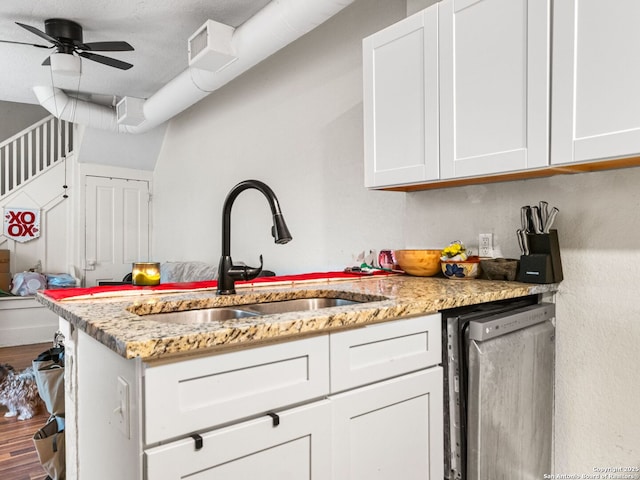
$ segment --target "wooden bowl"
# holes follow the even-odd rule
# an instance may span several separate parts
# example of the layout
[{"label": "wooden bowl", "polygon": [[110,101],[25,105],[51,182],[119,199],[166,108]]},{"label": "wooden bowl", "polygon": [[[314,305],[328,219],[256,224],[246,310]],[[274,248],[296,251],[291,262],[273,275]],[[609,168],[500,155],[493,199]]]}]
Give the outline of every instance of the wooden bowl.
[{"label": "wooden bowl", "polygon": [[493,259],[483,259],[480,261],[482,273],[482,276],[490,280],[504,280],[513,281],[515,280],[519,264],[519,260],[515,259],[497,258]]},{"label": "wooden bowl", "polygon": [[396,261],[399,266],[405,273],[416,276],[433,276],[440,272],[440,261],[441,249],[415,249],[413,250],[395,250],[394,254]]}]

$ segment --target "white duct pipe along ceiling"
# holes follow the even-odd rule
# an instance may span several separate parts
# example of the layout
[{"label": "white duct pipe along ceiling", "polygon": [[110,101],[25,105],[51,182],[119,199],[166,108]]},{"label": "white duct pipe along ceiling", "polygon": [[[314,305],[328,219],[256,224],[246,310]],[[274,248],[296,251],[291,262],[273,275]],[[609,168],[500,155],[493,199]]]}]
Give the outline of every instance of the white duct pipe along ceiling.
[{"label": "white duct pipe along ceiling", "polygon": [[143,101],[141,109],[144,118],[135,126],[118,123],[116,109],[70,97],[63,90],[50,86],[35,86],[33,90],[40,104],[57,118],[94,128],[124,133],[140,133],[147,132],[188,108],[249,69],[318,26],[353,2],[355,0],[274,0],[232,32],[230,40],[230,48],[237,59],[214,72],[197,68],[189,67],[175,77],[149,98]]}]

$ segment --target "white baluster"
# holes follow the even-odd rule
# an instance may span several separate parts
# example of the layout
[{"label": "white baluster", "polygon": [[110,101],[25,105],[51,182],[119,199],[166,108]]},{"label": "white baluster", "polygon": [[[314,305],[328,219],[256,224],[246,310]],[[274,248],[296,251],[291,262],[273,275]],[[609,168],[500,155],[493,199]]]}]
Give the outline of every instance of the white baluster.
[{"label": "white baluster", "polygon": [[41,150],[41,140],[42,124],[35,129],[35,162],[38,173],[42,171],[43,169]]},{"label": "white baluster", "polygon": [[19,164],[17,150],[18,143],[14,140],[11,145],[12,146],[11,151],[11,160],[12,170],[13,174],[12,177],[13,183],[12,181],[11,191],[15,188],[20,184],[19,169]]},{"label": "white baluster", "polygon": [[19,138],[19,162],[21,167],[20,169],[21,173],[22,183],[28,179],[30,174],[28,166],[28,161],[25,155],[26,146],[25,137],[24,135]]},{"label": "white baluster", "polygon": [[55,144],[56,146],[55,137],[55,122],[58,120],[55,118],[53,118],[50,123],[50,127],[51,129],[49,139],[50,148],[49,161],[49,165],[54,164],[57,158],[56,157]]}]

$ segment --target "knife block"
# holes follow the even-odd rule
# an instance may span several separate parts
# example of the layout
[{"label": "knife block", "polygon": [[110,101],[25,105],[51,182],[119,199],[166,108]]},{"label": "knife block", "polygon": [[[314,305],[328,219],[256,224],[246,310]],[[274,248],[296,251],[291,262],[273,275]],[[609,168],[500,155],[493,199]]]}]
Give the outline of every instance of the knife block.
[{"label": "knife block", "polygon": [[520,261],[520,270],[518,276],[518,281],[529,283],[557,283],[563,280],[563,276],[559,245],[557,230],[552,230],[547,234],[527,234],[529,246],[529,255],[522,255]]}]

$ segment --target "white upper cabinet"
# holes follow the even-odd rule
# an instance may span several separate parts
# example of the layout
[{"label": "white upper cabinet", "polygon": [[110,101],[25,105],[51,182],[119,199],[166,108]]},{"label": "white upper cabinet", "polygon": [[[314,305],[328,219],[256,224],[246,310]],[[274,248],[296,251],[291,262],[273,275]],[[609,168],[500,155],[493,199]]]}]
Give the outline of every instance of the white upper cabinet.
[{"label": "white upper cabinet", "polygon": [[365,185],[370,188],[394,187],[409,190],[427,184],[473,182],[484,177],[503,174],[566,172],[584,170],[640,165],[640,61],[639,0],[556,0],[444,0],[364,40]]},{"label": "white upper cabinet", "polygon": [[363,40],[365,168],[365,187],[376,187],[423,182],[438,179],[438,144],[437,9],[435,5],[373,35]]},{"label": "white upper cabinet", "polygon": [[561,0],[554,3],[552,137],[551,164],[560,164],[636,155],[640,154],[640,58],[640,30],[637,23],[640,18],[640,2],[636,0],[620,0],[605,2],[598,0]]},{"label": "white upper cabinet", "polygon": [[486,175],[548,166],[549,136],[549,85],[550,13],[548,0],[445,0],[440,3],[439,20],[440,64],[440,178],[445,179]]}]

